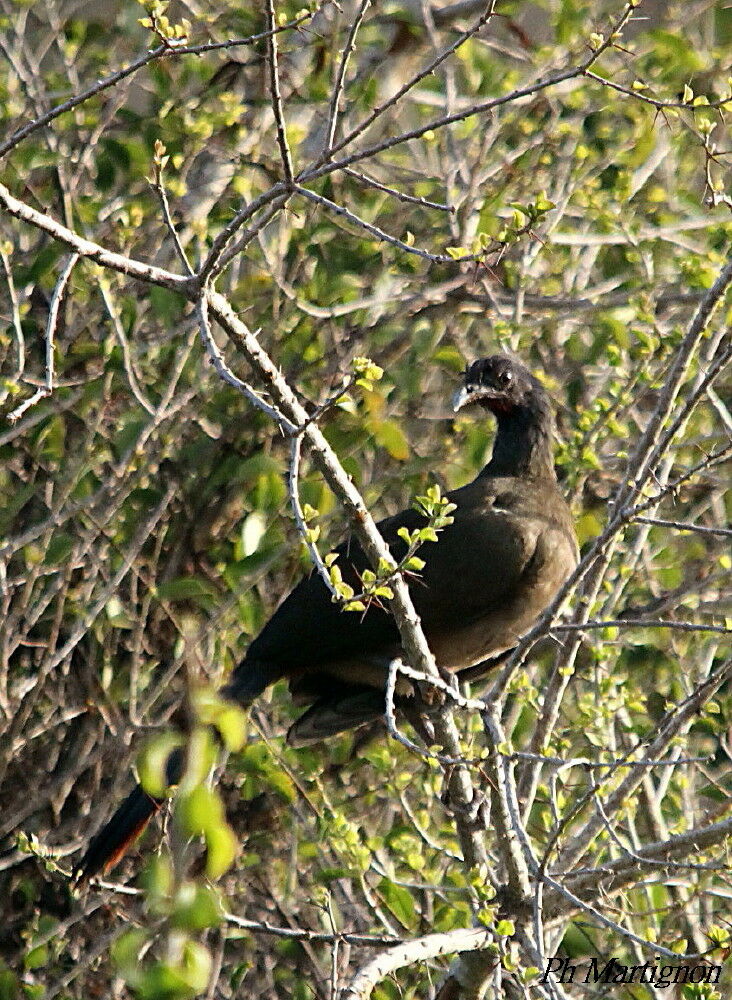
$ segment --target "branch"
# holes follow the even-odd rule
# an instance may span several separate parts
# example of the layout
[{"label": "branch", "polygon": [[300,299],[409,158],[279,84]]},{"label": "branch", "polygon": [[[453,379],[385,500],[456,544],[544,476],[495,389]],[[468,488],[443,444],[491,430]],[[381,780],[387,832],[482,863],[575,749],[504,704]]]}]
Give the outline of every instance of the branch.
[{"label": "branch", "polygon": [[[202,313],[208,309],[239,348],[268,390],[287,423],[302,431],[303,438],[309,443],[315,463],[319,468],[326,482],[341,502],[354,532],[372,565],[377,568],[381,559],[395,562],[361,497],[316,423],[308,421],[309,415],[257,339],[239,318],[225,298],[211,289],[205,292],[206,306],[199,306]],[[391,582],[395,596],[390,605],[398,628],[405,655],[412,667],[434,678],[440,678],[406,584],[401,574],[396,574]],[[475,797],[468,769],[465,765],[452,768],[448,771],[447,781],[465,862],[471,867],[487,865],[487,857],[481,836],[465,818]],[[460,757],[460,745],[458,732],[449,708],[435,718],[435,734],[451,757]]]},{"label": "branch", "polygon": [[279,79],[277,38],[275,29],[276,25],[275,13],[273,0],[265,0],[265,10],[269,35],[267,41],[269,73],[269,81],[273,112],[275,120],[277,139],[283,165],[286,187],[291,187],[293,179],[293,170],[290,150],[287,139]]},{"label": "branch", "polygon": [[[443,955],[483,949],[493,944],[492,934],[485,929],[459,929],[440,934],[430,934],[390,949],[373,959],[361,968],[341,995],[341,1000],[364,1000],[370,995],[377,983],[390,973],[404,966],[427,961]],[[497,962],[497,956],[493,956],[493,963]]]},{"label": "branch", "polygon": [[329,111],[329,120],[326,134],[325,149],[330,149],[333,144],[337,127],[339,103],[343,92],[347,70],[351,55],[355,47],[356,37],[372,0],[362,0],[353,20],[346,43],[343,50],[337,74]]},{"label": "branch", "polygon": [[312,10],[309,10],[283,25],[245,38],[173,48],[166,44],[162,44],[144,54],[128,66],[97,82],[81,93],[56,106],[40,117],[13,133],[4,143],[0,144],[0,158],[26,138],[47,125],[58,117],[74,109],[100,93],[114,86],[150,63],[161,58],[177,58],[189,54],[199,55],[206,52],[254,45],[281,32],[298,28],[306,21],[310,19],[321,9],[321,4]]},{"label": "branch", "polygon": [[[615,892],[638,881],[638,875],[657,873],[659,866],[665,865],[669,871],[678,869],[679,863],[677,859],[708,851],[712,847],[724,844],[732,835],[732,816],[721,821],[703,826],[696,827],[684,833],[674,835],[665,840],[645,845],[635,850],[635,857],[628,855],[607,862],[597,867],[580,869],[565,875],[566,883],[575,895],[582,896],[591,892],[593,896],[606,892]],[[560,902],[556,896],[547,893],[547,900],[553,916],[557,916]],[[558,874],[552,873],[554,878],[560,878]],[[709,866],[700,865],[704,870]]]},{"label": "branch", "polygon": [[0,183],[0,205],[4,207],[9,214],[47,233],[76,252],[79,256],[139,280],[171,289],[191,298],[197,283],[194,279],[174,274],[163,269],[108,250],[97,244],[80,236],[46,214],[42,213],[13,197],[5,186]]},{"label": "branch", "polygon": [[581,623],[557,624],[552,626],[550,632],[580,632],[593,629],[616,628],[657,628],[691,632],[709,632],[721,634],[732,634],[732,629],[724,626],[708,624],[698,624],[687,622],[666,620],[640,619],[636,620],[620,618],[611,620],[599,621],[588,621]]},{"label": "branch", "polygon": [[46,328],[45,343],[45,374],[44,385],[40,386],[32,396],[27,399],[17,407],[8,415],[8,420],[14,424],[26,411],[42,399],[51,395],[53,391],[54,373],[54,339],[62,298],[72,271],[79,258],[78,253],[72,253],[68,258],[59,276],[52,296]]}]

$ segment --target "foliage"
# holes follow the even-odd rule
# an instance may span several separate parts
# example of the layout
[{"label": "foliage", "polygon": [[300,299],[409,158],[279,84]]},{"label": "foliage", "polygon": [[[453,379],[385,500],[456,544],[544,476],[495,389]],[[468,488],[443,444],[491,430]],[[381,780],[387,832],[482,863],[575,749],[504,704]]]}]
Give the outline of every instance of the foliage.
[{"label": "foliage", "polygon": [[[490,796],[489,767],[513,763],[524,825],[543,870],[577,890],[590,912],[548,893],[543,958],[612,956],[631,966],[652,960],[654,946],[719,963],[730,953],[726,830],[669,861],[663,848],[619,886],[584,885],[582,878],[677,835],[729,819],[729,609],[724,460],[729,458],[729,305],[723,304],[685,357],[692,317],[730,258],[728,50],[732,13],[720,0],[678,5],[583,3],[468,5],[249,4],[31,5],[19,0],[4,7],[0,82],[4,184],[23,205],[122,258],[178,276],[204,268],[309,409],[372,512],[386,516],[419,499],[426,527],[408,535],[398,568],[417,575],[450,511],[443,493],[473,477],[489,455],[493,427],[470,416],[446,417],[446,401],[465,363],[497,350],[513,351],[544,379],[558,406],[557,464],[585,556],[620,513],[598,580],[573,594],[560,625],[508,676],[500,713],[505,742],[492,745],[475,710],[458,714],[461,748],[476,786]],[[485,926],[507,979],[542,997],[517,914],[503,911],[485,872],[466,868],[441,762],[387,739],[341,738],[324,748],[290,749],[283,738],[295,710],[279,685],[246,718],[213,695],[316,549],[333,588],[354,607],[393,597],[394,564],[375,565],[360,594],[346,593],[330,554],[344,531],[345,511],[304,448],[293,517],[291,440],[207,359],[190,290],[162,276],[125,269],[14,210],[3,194],[0,350],[0,837],[0,896],[8,905],[0,935],[0,997],[110,995],[117,976],[139,997],[195,997],[217,977],[221,995],[326,996],[392,941]],[[162,849],[158,825],[105,885],[77,895],[68,878],[73,855],[128,787],[134,760],[150,792],[163,792],[165,753],[185,742],[188,766]],[[383,978],[374,996],[430,996],[449,962],[442,956]],[[226,367],[269,403],[271,387],[218,326],[214,341]],[[640,490],[611,506],[637,471],[628,464],[657,416],[658,434]],[[502,885],[507,855],[491,821],[484,832],[493,876]],[[220,741],[230,754],[219,791],[206,782]],[[632,767],[668,731],[658,766]],[[670,376],[680,364],[679,390],[663,413]],[[616,986],[618,1000],[645,995],[641,986]],[[270,84],[276,64],[283,122]],[[715,996],[714,989],[686,986],[688,996]],[[98,85],[139,59],[136,71]],[[216,241],[238,219],[232,243]],[[286,189],[289,157],[297,186]]]}]

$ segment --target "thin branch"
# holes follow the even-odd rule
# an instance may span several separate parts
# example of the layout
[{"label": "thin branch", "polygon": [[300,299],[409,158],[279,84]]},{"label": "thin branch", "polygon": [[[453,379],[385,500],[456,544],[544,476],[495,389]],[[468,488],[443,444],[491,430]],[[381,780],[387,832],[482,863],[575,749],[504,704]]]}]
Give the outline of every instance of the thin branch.
[{"label": "thin branch", "polygon": [[172,220],[168,198],[163,182],[162,168],[155,164],[155,178],[151,185],[158,196],[163,214],[163,220],[172,240],[175,253],[187,274],[192,277],[194,272],[186,254]]},{"label": "thin branch", "polygon": [[267,935],[288,940],[331,943],[341,941],[352,945],[364,947],[380,947],[389,946],[401,943],[401,939],[394,936],[312,931],[305,929],[275,926],[265,921],[256,921],[247,919],[231,913],[223,913],[223,919],[234,926],[255,933]]},{"label": "thin branch", "polygon": [[354,170],[350,168],[345,168],[343,172],[361,183],[390,195],[398,200],[408,204],[414,204],[425,208],[429,208],[450,213],[454,212],[453,206],[443,203],[436,202],[420,197],[409,195],[394,188],[386,185],[367,175]]},{"label": "thin branch", "polygon": [[15,132],[0,147],[0,158],[4,156],[22,141],[60,116],[74,109],[100,93],[114,86],[150,63],[162,58],[179,58],[188,54],[198,55],[211,51],[217,51],[246,46],[251,46],[276,34],[298,28],[313,17],[323,8],[321,4],[312,10],[308,10],[291,21],[245,38],[173,48],[166,44],[162,44],[144,54],[128,66],[95,83],[80,94],[74,96]]},{"label": "thin branch", "polygon": [[621,618],[601,621],[589,621],[578,623],[560,623],[551,626],[550,632],[581,632],[586,630],[612,628],[653,628],[670,629],[688,632],[708,632],[727,635],[732,633],[732,628],[719,625],[690,623],[680,621],[644,619],[625,619]]},{"label": "thin branch", "polygon": [[292,187],[293,179],[293,171],[291,155],[286,134],[286,129],[280,89],[277,36],[275,31],[276,21],[274,6],[274,0],[265,0],[265,10],[269,35],[267,42],[270,92],[273,112],[276,126],[277,140],[283,164],[285,183],[288,188]]},{"label": "thin branch", "polygon": [[[25,342],[20,313],[20,307],[9,259],[4,247],[0,244],[0,259],[7,284],[11,306],[12,324],[16,342],[17,360],[15,373],[11,377],[15,382],[19,382],[25,370]],[[7,392],[3,392],[3,401],[7,396]]]},{"label": "thin branch", "polygon": [[106,275],[102,274],[99,279],[99,289],[105,307],[110,318],[114,332],[121,349],[123,366],[132,394],[145,411],[152,416],[155,412],[155,407],[148,399],[141,389],[134,365],[129,343],[117,309],[112,297],[111,289]]},{"label": "thin branch", "polygon": [[[605,87],[609,88],[654,107],[659,110],[670,109],[681,109],[689,111],[694,111],[694,105],[684,101],[674,100],[666,100],[654,98],[646,94],[641,90],[626,87],[606,77],[601,76],[591,71],[587,70],[584,75]],[[703,108],[719,108],[729,103],[729,96],[704,104]]]},{"label": "thin branch", "polygon": [[329,117],[325,145],[325,150],[330,149],[333,144],[337,128],[339,104],[342,97],[350,58],[355,46],[356,37],[372,0],[362,0],[353,20],[345,46],[341,55],[329,111]]},{"label": "thin branch", "polygon": [[301,434],[295,434],[291,440],[290,453],[290,463],[288,473],[288,491],[292,509],[299,535],[306,545],[312,561],[326,587],[334,599],[339,600],[339,594],[332,582],[328,568],[324,563],[304,516],[299,495],[299,472],[301,452]]},{"label": "thin branch", "polygon": [[571,903],[576,910],[598,924],[618,934],[620,938],[635,942],[643,949],[657,955],[661,955],[679,962],[682,958],[687,960],[702,958],[701,954],[680,955],[654,942],[641,937],[614,921],[588,902],[583,901],[569,889],[545,873],[542,878],[546,886],[553,891],[555,897],[562,897]]},{"label": "thin branch", "polygon": [[682,522],[638,515],[632,519],[642,523],[656,526],[669,528],[681,531],[723,537],[732,537],[732,529],[705,526],[686,522]]},{"label": "thin branch", "polygon": [[55,333],[58,322],[60,308],[64,292],[74,267],[80,257],[77,253],[72,253],[67,259],[58,278],[51,300],[45,335],[45,373],[44,384],[38,388],[34,394],[8,414],[8,420],[14,424],[26,411],[42,399],[52,395],[54,386],[54,361]]},{"label": "thin branch", "polygon": [[344,218],[382,241],[390,244],[407,253],[418,256],[431,262],[450,265],[480,260],[485,256],[485,251],[478,254],[468,254],[454,257],[440,254],[433,254],[405,242],[387,233],[375,225],[359,217],[343,206],[339,205],[327,198],[299,185],[295,185],[295,192],[339,216]]}]

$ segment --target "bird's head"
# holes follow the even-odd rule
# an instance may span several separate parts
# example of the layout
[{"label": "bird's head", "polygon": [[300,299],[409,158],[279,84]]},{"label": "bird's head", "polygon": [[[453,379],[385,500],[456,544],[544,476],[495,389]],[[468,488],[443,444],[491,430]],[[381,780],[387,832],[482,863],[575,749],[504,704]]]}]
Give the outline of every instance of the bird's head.
[{"label": "bird's head", "polygon": [[522,364],[502,353],[474,361],[465,371],[463,384],[453,396],[453,408],[455,412],[470,404],[477,403],[497,416],[510,415],[519,416],[523,413],[546,410],[548,401],[545,391],[541,385]]}]

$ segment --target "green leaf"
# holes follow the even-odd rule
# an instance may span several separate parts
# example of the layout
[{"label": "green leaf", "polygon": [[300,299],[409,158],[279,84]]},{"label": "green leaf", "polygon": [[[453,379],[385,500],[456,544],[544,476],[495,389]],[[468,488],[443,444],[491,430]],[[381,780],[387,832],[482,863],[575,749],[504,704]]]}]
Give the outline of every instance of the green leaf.
[{"label": "green leaf", "polygon": [[414,903],[411,894],[405,887],[397,885],[385,876],[378,884],[378,891],[385,905],[404,927],[409,928],[416,926],[417,918]]},{"label": "green leaf", "polygon": [[151,741],[143,751],[138,760],[138,769],[140,782],[145,791],[155,797],[163,797],[171,793],[166,776],[166,767],[168,759],[173,750],[183,745],[183,737],[179,734],[168,732],[158,736]]},{"label": "green leaf", "polygon": [[53,565],[65,562],[72,550],[74,545],[74,541],[73,537],[65,532],[57,532],[53,536],[46,550],[43,561],[45,565]]},{"label": "green leaf", "polygon": [[372,426],[374,436],[378,444],[386,448],[393,459],[404,461],[409,458],[410,448],[406,435],[398,423],[393,420],[376,421]]},{"label": "green leaf", "polygon": [[132,928],[123,933],[113,944],[111,950],[112,958],[120,974],[125,981],[134,988],[140,983],[142,975],[140,960],[141,953],[148,941],[148,935],[146,931],[136,928]]},{"label": "green leaf", "polygon": [[184,882],[176,893],[173,911],[171,915],[171,922],[174,926],[187,931],[196,932],[216,926],[221,922],[222,916],[219,898],[215,891],[210,887],[198,885],[193,882]]},{"label": "green leaf", "polygon": [[172,600],[184,600],[204,597],[216,597],[218,593],[216,588],[209,582],[199,577],[189,576],[185,577],[178,577],[161,584],[158,589],[158,595],[161,599]]}]

